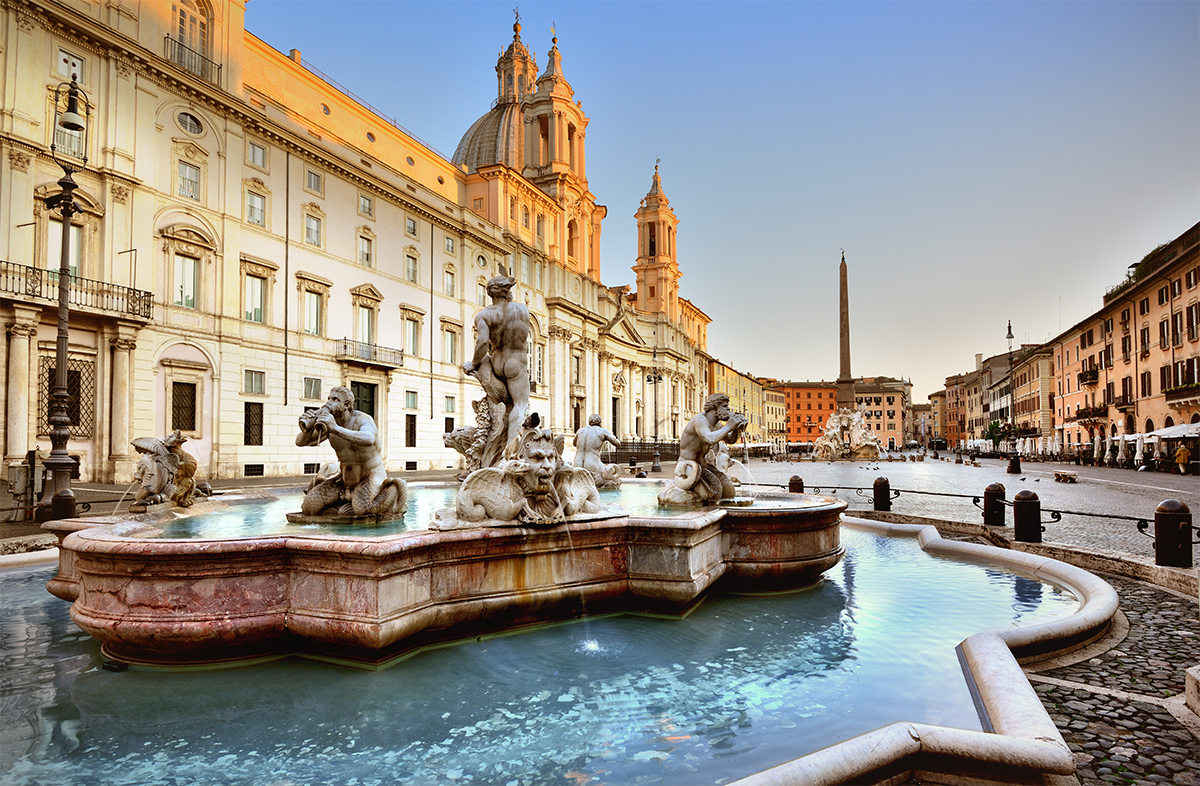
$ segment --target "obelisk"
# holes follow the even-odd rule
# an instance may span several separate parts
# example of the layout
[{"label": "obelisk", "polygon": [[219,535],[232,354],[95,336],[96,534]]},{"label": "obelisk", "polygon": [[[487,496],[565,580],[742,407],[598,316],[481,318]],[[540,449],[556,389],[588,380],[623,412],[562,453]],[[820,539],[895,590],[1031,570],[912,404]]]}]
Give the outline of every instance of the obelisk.
[{"label": "obelisk", "polygon": [[855,409],[854,382],[851,374],[850,351],[850,327],[848,303],[848,276],[846,263],[843,249],[840,267],[840,371],[837,381],[837,409]]}]

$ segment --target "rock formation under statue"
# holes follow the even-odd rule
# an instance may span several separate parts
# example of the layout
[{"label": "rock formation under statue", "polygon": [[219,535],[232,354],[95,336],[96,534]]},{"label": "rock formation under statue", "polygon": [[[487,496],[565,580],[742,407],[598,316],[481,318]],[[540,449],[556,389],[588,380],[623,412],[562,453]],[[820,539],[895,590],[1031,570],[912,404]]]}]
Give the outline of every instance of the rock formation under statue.
[{"label": "rock formation under statue", "polygon": [[831,414],[825,426],[824,433],[815,443],[813,449],[814,458],[820,460],[875,460],[880,458],[884,451],[879,439],[870,429],[870,424],[866,422],[864,414],[866,408],[861,404],[855,409],[841,408]]},{"label": "rock formation under statue", "polygon": [[579,429],[576,433],[573,443],[576,449],[572,465],[591,471],[598,489],[615,489],[621,486],[620,469],[616,464],[604,464],[601,458],[601,451],[606,444],[611,444],[615,447],[620,447],[620,442],[612,432],[601,426],[601,418],[597,413],[589,416],[588,425]]},{"label": "rock formation under statue", "polygon": [[300,415],[297,447],[316,446],[327,439],[339,459],[336,470],[330,465],[318,474],[302,502],[300,514],[288,513],[289,521],[300,523],[314,521],[329,523],[346,522],[364,518],[379,520],[393,519],[402,516],[407,507],[407,486],[402,479],[388,478],[381,453],[382,439],[371,416],[353,408],[353,394],[345,386],[331,388],[326,404]]},{"label": "rock formation under statue", "polygon": [[[457,451],[464,457],[464,471],[458,474],[457,478],[462,481],[472,472],[480,468],[484,449],[491,435],[493,420],[492,414],[493,406],[486,395],[480,399],[470,403],[476,415],[475,425],[459,427],[443,436],[444,445]],[[498,408],[503,412],[503,406]]]},{"label": "rock formation under statue", "polygon": [[563,436],[554,437],[549,429],[539,428],[536,413],[515,444],[515,454],[501,461],[497,466],[480,468],[466,478],[457,494],[454,511],[442,510],[436,514],[434,528],[440,530],[504,526],[553,526],[572,520],[607,518],[623,515],[622,511],[605,509],[600,503],[595,482],[590,471],[568,465],[562,460]]},{"label": "rock formation under statue", "polygon": [[684,506],[709,504],[734,496],[734,485],[730,478],[718,468],[712,449],[722,441],[728,444],[735,444],[748,423],[746,416],[729,411],[729,397],[722,393],[713,393],[705,402],[703,412],[694,416],[684,428],[679,444],[679,458],[676,465],[674,477],[658,496],[658,504],[666,506]]},{"label": "rock formation under statue", "polygon": [[134,480],[139,486],[134,502],[130,506],[130,511],[136,513],[145,512],[150,505],[173,503],[181,507],[190,507],[201,493],[194,479],[198,464],[196,459],[182,449],[182,445],[188,439],[177,429],[165,438],[143,437],[135,439],[131,443],[142,456],[135,469]]}]

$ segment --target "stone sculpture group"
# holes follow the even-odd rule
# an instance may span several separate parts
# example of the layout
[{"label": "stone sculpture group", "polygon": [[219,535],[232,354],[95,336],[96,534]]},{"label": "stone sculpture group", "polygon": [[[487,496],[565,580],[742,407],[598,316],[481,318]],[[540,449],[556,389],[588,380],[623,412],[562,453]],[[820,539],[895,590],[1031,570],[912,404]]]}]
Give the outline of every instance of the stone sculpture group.
[{"label": "stone sculpture group", "polygon": [[190,507],[202,493],[194,478],[198,465],[196,459],[181,448],[188,438],[178,429],[164,438],[141,437],[130,442],[141,455],[134,473],[134,482],[139,486],[130,512],[144,512],[149,506],[171,502],[181,507]]},{"label": "stone sculpture group", "polygon": [[865,406],[860,404],[856,409],[841,408],[832,413],[824,428],[824,434],[814,443],[813,452],[814,459],[831,461],[840,460],[877,460],[884,452],[878,438],[870,429],[870,424],[864,419]]},{"label": "stone sculpture group", "polygon": [[738,441],[749,420],[739,413],[730,413],[728,395],[714,392],[706,401],[702,412],[693,417],[685,427],[680,438],[680,449],[673,479],[658,496],[659,505],[678,506],[702,505],[733,497],[735,493],[733,481],[719,468],[717,452],[713,450],[721,443],[732,444]]}]

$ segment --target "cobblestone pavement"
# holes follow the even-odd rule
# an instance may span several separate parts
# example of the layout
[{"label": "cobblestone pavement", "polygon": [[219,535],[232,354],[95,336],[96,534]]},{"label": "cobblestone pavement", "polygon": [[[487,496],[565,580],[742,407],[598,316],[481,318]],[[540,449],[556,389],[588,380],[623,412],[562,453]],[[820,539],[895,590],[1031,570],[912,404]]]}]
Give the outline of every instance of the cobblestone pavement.
[{"label": "cobblestone pavement", "polygon": [[1143,583],[1115,576],[1103,576],[1117,591],[1130,628],[1124,640],[1104,653],[1072,665],[1028,670],[1031,682],[1076,758],[1076,774],[1082,784],[1176,784],[1180,786],[1200,786],[1200,728],[1186,726],[1200,722],[1183,707],[1184,669],[1200,662],[1200,624],[1196,602]]},{"label": "cobblestone pavement", "polygon": [[[949,461],[927,459],[923,462],[766,462],[754,459],[747,468],[756,482],[785,486],[792,475],[802,477],[807,493],[834,494],[849,503],[851,510],[871,509],[871,486],[877,477],[888,477],[892,490],[901,492],[891,505],[894,513],[980,524],[982,511],[972,504],[971,496],[980,495],[992,482],[1002,484],[1010,501],[1019,490],[1031,490],[1038,494],[1045,524],[1044,541],[1072,546],[1153,557],[1153,538],[1138,531],[1136,521],[1118,517],[1147,520],[1152,533],[1155,508],[1165,499],[1177,499],[1188,505],[1200,526],[1200,477],[1048,462],[1023,462],[1021,475],[1008,475],[1006,460],[981,459],[978,466],[954,464],[952,455]],[[1053,480],[1055,470],[1077,472],[1077,483],[1058,483]],[[1049,510],[1065,511],[1060,522],[1050,521]],[[1200,566],[1200,543],[1193,546],[1193,563]],[[1011,526],[1011,509],[1006,509],[1006,522]],[[967,496],[935,496],[949,494]]]}]

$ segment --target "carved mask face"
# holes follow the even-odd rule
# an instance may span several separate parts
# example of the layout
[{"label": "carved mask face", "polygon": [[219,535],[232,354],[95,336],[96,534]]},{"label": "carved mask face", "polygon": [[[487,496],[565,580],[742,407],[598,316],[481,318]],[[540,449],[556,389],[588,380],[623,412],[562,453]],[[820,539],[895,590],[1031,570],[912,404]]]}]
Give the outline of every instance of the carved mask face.
[{"label": "carved mask face", "polygon": [[532,478],[536,480],[538,486],[547,486],[553,478],[557,465],[557,456],[551,445],[532,444],[527,449],[524,459],[529,468]]}]

